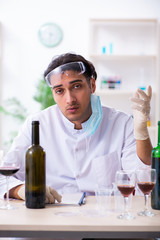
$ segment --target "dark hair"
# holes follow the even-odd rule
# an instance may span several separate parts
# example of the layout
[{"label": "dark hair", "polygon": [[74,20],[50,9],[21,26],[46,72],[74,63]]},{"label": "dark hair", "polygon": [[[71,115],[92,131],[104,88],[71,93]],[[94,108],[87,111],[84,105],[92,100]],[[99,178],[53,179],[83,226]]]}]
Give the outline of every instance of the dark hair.
[{"label": "dark hair", "polygon": [[86,68],[86,72],[82,74],[87,78],[85,79],[90,79],[92,76],[96,81],[97,75],[95,68],[92,63],[84,58],[83,56],[71,53],[64,53],[66,54],[59,55],[54,57],[48,66],[44,73],[44,77],[46,77],[48,73],[59,66],[63,65],[63,64],[71,62],[75,62],[79,61],[83,62]]}]

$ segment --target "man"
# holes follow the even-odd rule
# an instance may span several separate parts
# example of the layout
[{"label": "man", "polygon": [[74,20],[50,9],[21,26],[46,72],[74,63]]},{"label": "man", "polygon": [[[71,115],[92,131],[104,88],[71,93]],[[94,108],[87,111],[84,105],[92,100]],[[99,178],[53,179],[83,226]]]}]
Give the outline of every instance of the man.
[{"label": "man", "polygon": [[[139,89],[136,93],[135,97],[131,99],[134,104],[134,136],[133,133],[133,118],[123,113],[107,107],[101,107],[99,98],[95,95],[97,74],[92,63],[81,56],[76,54],[66,53],[66,54],[58,56],[52,60],[44,74],[45,79],[47,83],[51,88],[56,105],[50,107],[32,116],[28,117],[19,134],[15,139],[11,150],[20,149],[21,168],[13,178],[10,187],[10,197],[21,199],[25,199],[24,191],[25,165],[25,152],[30,145],[31,133],[31,124],[32,120],[40,120],[40,144],[46,152],[46,181],[47,185],[46,192],[47,197],[46,202],[50,203],[54,203],[55,199],[60,202],[61,198],[57,192],[61,193],[70,192],[86,192],[93,195],[96,185],[111,186],[115,179],[115,174],[118,169],[130,169],[134,170],[151,164],[151,154],[152,146],[149,137],[147,127],[147,122],[150,110],[151,88],[149,85],[147,94]],[[1,194],[5,195],[5,188],[1,180]]]}]

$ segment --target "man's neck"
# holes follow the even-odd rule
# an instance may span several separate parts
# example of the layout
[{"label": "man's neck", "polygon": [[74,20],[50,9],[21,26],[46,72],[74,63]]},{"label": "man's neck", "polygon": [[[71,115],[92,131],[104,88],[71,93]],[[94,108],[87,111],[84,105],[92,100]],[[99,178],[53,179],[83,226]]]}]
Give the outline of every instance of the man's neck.
[{"label": "man's neck", "polygon": [[82,127],[81,123],[75,123],[74,128],[75,129],[79,130],[83,128]]}]

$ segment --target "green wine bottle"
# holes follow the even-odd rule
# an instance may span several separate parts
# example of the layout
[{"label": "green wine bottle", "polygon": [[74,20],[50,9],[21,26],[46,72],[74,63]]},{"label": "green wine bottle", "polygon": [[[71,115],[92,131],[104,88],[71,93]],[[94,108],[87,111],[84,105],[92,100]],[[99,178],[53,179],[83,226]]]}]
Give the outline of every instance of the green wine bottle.
[{"label": "green wine bottle", "polygon": [[152,153],[152,168],[156,169],[156,184],[153,190],[152,189],[151,198],[151,205],[153,209],[155,209],[160,210],[160,121],[158,121],[158,142],[157,147],[153,148]]},{"label": "green wine bottle", "polygon": [[44,208],[45,206],[46,189],[45,170],[45,152],[43,149],[39,144],[39,121],[33,121],[32,124],[32,144],[28,149],[26,153],[26,161],[25,182],[25,197],[26,207],[29,208]]}]

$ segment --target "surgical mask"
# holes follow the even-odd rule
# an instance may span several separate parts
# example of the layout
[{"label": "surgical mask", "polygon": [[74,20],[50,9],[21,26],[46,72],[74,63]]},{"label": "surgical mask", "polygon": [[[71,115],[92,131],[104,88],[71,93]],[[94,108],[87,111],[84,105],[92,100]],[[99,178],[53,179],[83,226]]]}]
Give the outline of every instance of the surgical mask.
[{"label": "surgical mask", "polygon": [[91,94],[91,100],[92,114],[88,121],[84,131],[85,131],[85,135],[87,136],[91,136],[96,132],[97,128],[98,128],[103,116],[101,104],[100,99],[100,97],[94,94]]},{"label": "surgical mask", "polygon": [[[91,94],[91,102],[92,114],[87,122],[86,127],[85,125],[84,133],[82,135],[81,134],[77,140],[78,142],[81,139],[85,139],[86,143],[86,154],[89,150],[89,149],[91,137],[95,133],[101,122],[103,116],[101,104],[100,99],[100,97],[94,94]],[[75,153],[75,160],[76,158],[76,151]]]}]

